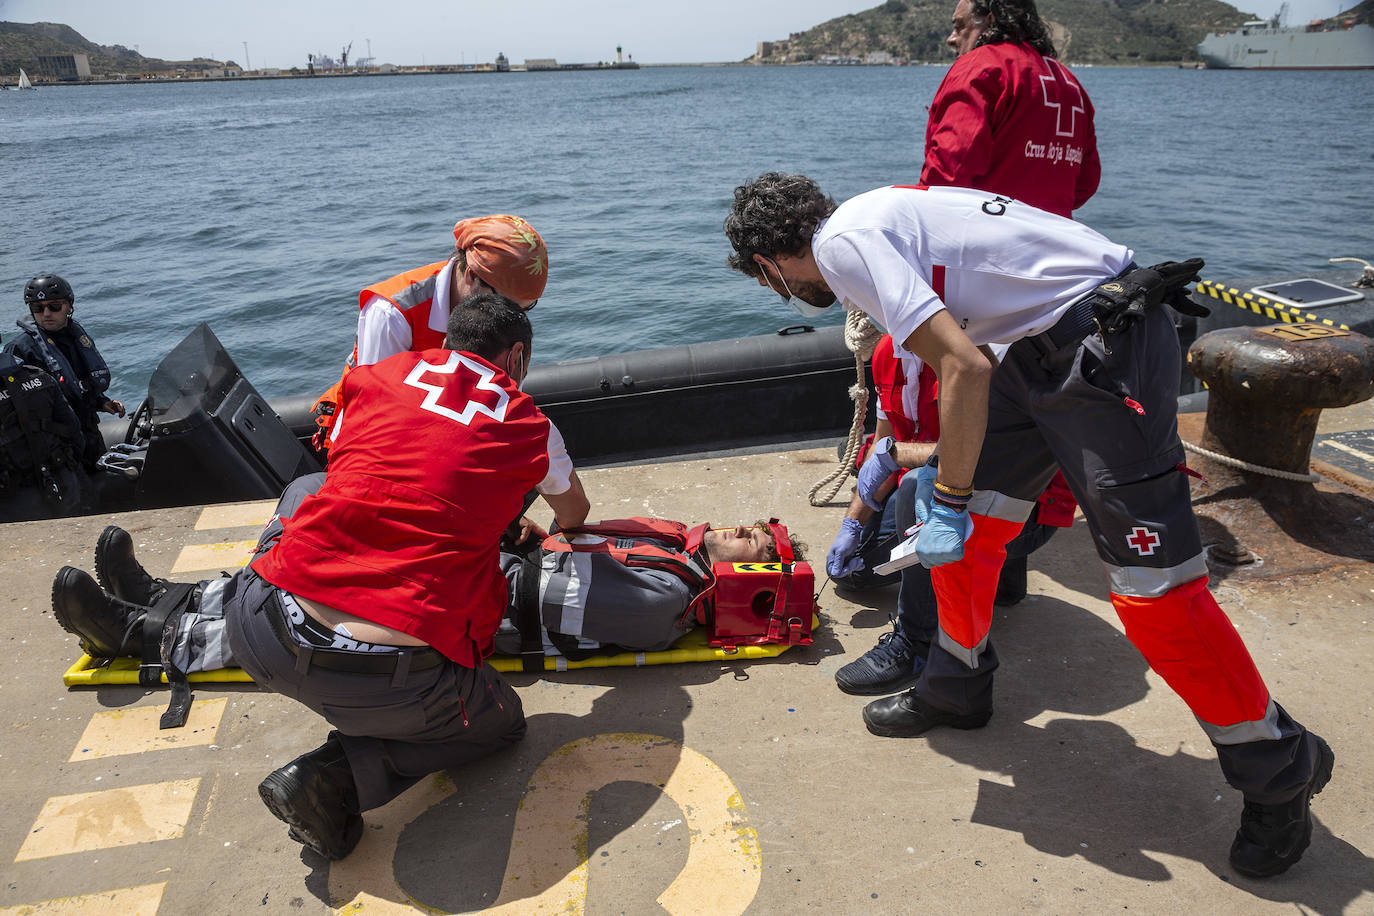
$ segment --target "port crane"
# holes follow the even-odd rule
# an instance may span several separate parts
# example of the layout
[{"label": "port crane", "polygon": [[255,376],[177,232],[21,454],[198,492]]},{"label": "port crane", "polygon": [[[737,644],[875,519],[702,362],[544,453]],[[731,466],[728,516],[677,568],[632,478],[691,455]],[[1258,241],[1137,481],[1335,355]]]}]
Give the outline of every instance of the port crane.
[{"label": "port crane", "polygon": [[351,40],[348,45],[342,49],[340,65],[343,69],[347,67],[348,58],[352,45]]}]

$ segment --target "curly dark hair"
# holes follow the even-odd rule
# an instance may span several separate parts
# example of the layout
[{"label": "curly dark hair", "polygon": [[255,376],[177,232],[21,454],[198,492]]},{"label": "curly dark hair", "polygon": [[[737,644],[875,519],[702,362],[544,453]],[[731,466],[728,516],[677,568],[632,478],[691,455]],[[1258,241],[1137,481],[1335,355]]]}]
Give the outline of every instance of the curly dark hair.
[{"label": "curly dark hair", "polygon": [[767,172],[752,182],[735,188],[732,208],[724,223],[724,230],[735,251],[727,260],[730,267],[752,277],[759,277],[760,270],[753,257],[756,253],[767,257],[798,254],[809,244],[822,220],[834,212],[836,205],[833,199],[823,194],[816,182],[805,176]]},{"label": "curly dark hair", "polygon": [[[766,541],[765,545],[769,562],[780,562],[780,556],[776,541],[766,520],[759,518],[754,525],[764,533]],[[789,530],[788,538],[792,545],[794,561],[805,561],[809,545],[795,536]]]},{"label": "curly dark hair", "polygon": [[1034,0],[972,0],[971,6],[974,16],[985,17],[990,13],[994,18],[980,36],[974,47],[1004,42],[1024,42],[1043,55],[1057,58],[1057,53],[1050,36],[1048,28],[1038,13]]}]

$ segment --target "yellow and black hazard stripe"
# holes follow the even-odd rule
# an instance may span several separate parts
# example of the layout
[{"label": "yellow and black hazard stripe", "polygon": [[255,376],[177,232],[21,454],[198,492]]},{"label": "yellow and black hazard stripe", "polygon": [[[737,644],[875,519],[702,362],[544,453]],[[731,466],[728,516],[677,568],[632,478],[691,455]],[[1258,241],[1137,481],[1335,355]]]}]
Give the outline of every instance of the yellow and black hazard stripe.
[{"label": "yellow and black hazard stripe", "polygon": [[1272,301],[1267,298],[1248,292],[1243,293],[1236,289],[1201,279],[1196,285],[1196,291],[1229,304],[1265,317],[1271,320],[1287,323],[1313,323],[1348,331],[1348,326],[1304,311],[1300,308]]}]

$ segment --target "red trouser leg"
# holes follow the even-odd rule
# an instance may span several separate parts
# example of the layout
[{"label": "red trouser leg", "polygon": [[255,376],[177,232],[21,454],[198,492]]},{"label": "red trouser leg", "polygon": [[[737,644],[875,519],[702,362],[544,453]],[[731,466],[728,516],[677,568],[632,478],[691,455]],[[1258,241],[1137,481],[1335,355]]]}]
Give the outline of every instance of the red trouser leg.
[{"label": "red trouser leg", "polygon": [[1221,727],[1264,720],[1269,703],[1269,693],[1239,634],[1208,590],[1205,576],[1176,587],[1157,598],[1110,596],[1130,639],[1151,666],[1187,704],[1194,714],[1206,724]]},{"label": "red trouser leg", "polygon": [[1024,522],[973,514],[973,532],[964,545],[964,557],[959,562],[942,565],[930,571],[938,603],[940,627],[939,642],[943,648],[972,668],[977,665],[977,658],[991,625],[994,598],[1001,568],[1006,556],[1006,545],[1020,533]]}]

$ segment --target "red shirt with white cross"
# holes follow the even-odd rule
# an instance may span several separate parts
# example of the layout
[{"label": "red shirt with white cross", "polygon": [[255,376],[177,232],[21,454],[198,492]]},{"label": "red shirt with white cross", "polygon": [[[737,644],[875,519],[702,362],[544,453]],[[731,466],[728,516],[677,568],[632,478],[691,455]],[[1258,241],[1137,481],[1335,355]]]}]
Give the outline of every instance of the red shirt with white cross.
[{"label": "red shirt with white cross", "polygon": [[1095,135],[1093,107],[1085,91],[1066,66],[1023,43],[1000,42],[977,47],[959,57],[946,74],[929,109],[924,165],[919,182],[929,186],[960,186],[995,192],[1066,217],[1088,200],[1097,188],[1101,172]]},{"label": "red shirt with white cross", "polygon": [[507,603],[506,581],[499,568],[498,535],[521,512],[524,495],[534,488],[556,494],[570,487],[571,466],[556,429],[504,372],[471,353],[438,349],[398,354],[374,365],[361,366],[345,375],[325,482],[318,492],[304,500],[271,550],[253,563],[254,571],[281,589],[418,638],[460,664],[475,668],[489,652]]}]

